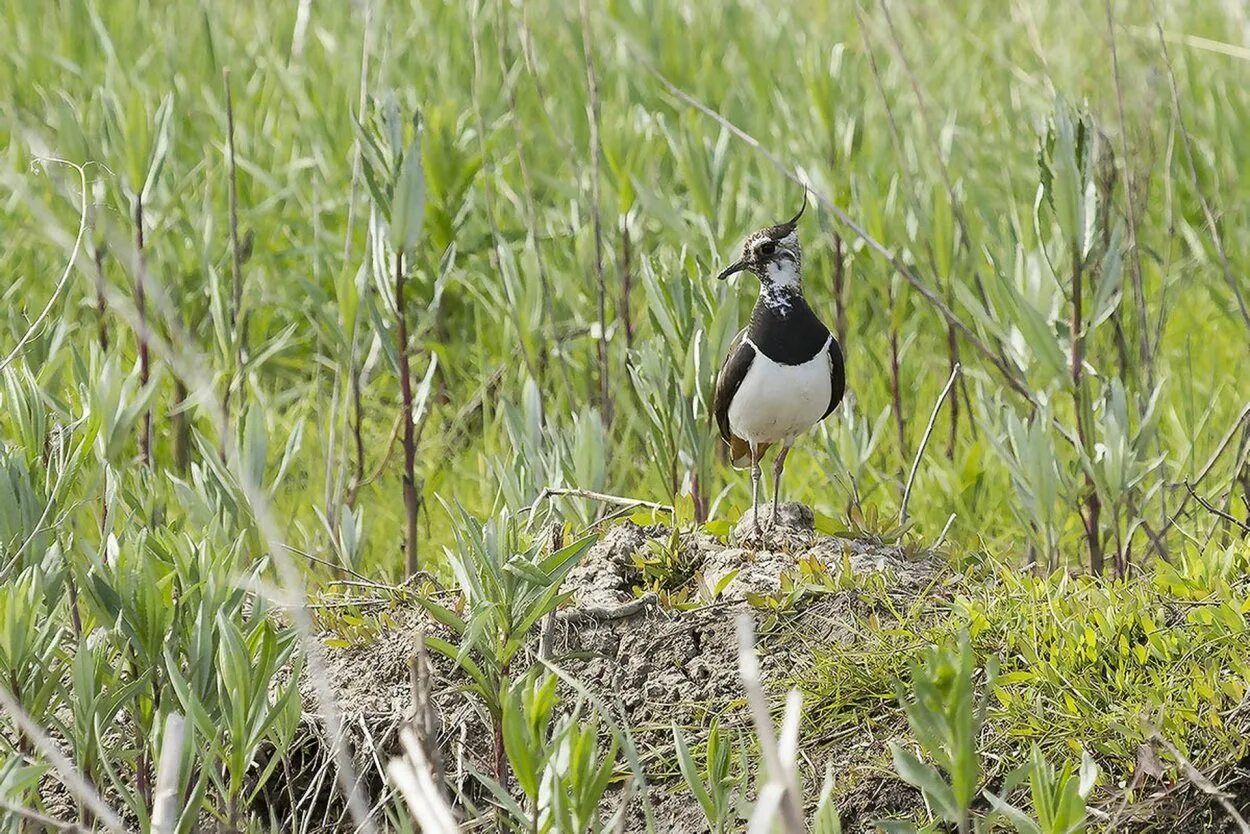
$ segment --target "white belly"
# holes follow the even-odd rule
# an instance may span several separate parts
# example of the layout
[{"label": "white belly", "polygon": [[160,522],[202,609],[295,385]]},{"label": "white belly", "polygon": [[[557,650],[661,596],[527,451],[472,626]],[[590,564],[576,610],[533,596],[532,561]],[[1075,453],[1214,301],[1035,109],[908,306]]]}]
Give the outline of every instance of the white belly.
[{"label": "white belly", "polygon": [[828,409],[831,396],[831,368],[827,344],[814,358],[800,365],[784,365],[774,362],[758,350],[747,373],[732,400],[728,413],[731,431],[749,443],[783,443],[787,445],[818,422]]}]

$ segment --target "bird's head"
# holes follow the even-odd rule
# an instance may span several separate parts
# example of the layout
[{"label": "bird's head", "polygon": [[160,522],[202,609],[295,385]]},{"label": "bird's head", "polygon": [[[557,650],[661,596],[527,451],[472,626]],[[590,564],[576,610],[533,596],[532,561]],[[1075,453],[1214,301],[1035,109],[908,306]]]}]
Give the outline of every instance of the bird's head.
[{"label": "bird's head", "polygon": [[747,271],[755,275],[766,289],[788,289],[799,290],[802,255],[797,233],[797,224],[804,212],[807,204],[807,194],[805,189],[803,204],[797,214],[788,221],[762,229],[750,235],[743,244],[742,257],[718,274],[717,279],[724,279],[738,272]]}]

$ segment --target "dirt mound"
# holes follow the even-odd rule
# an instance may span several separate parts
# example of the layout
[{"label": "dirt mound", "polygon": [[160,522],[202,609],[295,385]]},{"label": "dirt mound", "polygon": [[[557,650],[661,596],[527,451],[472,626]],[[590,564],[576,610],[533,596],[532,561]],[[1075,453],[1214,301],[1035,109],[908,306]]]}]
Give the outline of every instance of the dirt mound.
[{"label": "dirt mound", "polygon": [[[553,658],[593,693],[616,707],[634,732],[645,759],[668,747],[672,722],[697,729],[717,715],[723,725],[746,724],[745,711],[732,708],[743,696],[738,676],[735,619],[739,611],[755,611],[758,625],[764,618],[752,601],[779,595],[785,574],[794,574],[803,561],[811,571],[877,573],[893,595],[912,596],[931,586],[943,560],[924,552],[909,559],[898,546],[826,536],[814,531],[811,510],[798,504],[782,504],[776,526],[767,530],[756,547],[727,546],[708,534],[692,533],[673,538],[668,527],[621,523],[606,529],[565,581],[573,599],[546,627]],[[375,790],[382,785],[380,765],[395,748],[395,734],[411,707],[409,661],[419,633],[450,636],[417,607],[388,611],[384,629],[366,644],[345,647],[330,639],[324,657],[361,767]],[[467,765],[487,769],[490,752],[487,716],[476,699],[460,690],[464,676],[447,660],[434,657],[433,704],[440,718],[439,742],[449,780],[458,788],[473,792]],[[857,613],[858,594],[847,591],[819,594],[819,602],[785,612],[785,628],[759,629],[764,683],[780,680],[809,658],[812,648],[852,633],[841,625]],[[678,549],[677,559],[693,571],[686,583],[667,590],[670,598],[686,599],[683,611],[662,604],[662,594],[640,591],[643,575],[636,558],[647,553],[649,540]],[[649,790],[660,822],[671,830],[698,831],[701,818],[685,790],[676,789],[670,797],[660,779]],[[537,660],[540,629],[536,628],[519,668]],[[753,526],[749,517],[742,520],[732,539],[750,545]],[[719,597],[700,603],[696,585],[707,591],[722,585]]]}]

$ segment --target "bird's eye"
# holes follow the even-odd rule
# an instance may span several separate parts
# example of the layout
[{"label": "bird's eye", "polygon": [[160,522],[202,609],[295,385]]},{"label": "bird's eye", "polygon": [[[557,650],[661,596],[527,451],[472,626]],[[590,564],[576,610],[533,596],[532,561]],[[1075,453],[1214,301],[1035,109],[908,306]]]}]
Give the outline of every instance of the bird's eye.
[{"label": "bird's eye", "polygon": [[776,253],[777,247],[774,242],[769,241],[762,244],[759,248],[759,253],[765,257],[771,257]]}]

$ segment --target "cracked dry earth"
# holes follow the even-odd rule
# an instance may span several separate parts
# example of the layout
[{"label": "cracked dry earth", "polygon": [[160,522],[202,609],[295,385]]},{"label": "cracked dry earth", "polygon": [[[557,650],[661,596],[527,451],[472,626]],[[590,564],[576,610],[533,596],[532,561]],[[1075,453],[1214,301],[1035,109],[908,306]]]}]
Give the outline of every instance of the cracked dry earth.
[{"label": "cracked dry earth", "polygon": [[[749,724],[738,674],[735,619],[742,610],[755,614],[764,683],[777,695],[789,676],[809,661],[813,647],[854,641],[853,619],[869,613],[854,591],[830,593],[786,616],[782,626],[761,630],[762,612],[751,606],[747,595],[773,594],[802,558],[816,559],[837,576],[846,559],[855,574],[880,573],[892,598],[913,599],[933,588],[944,561],[927,552],[910,559],[896,546],[825,536],[814,531],[812,510],[797,503],[781,504],[777,527],[765,531],[762,547],[729,546],[702,532],[679,538],[708,587],[716,587],[732,573],[716,602],[684,611],[663,607],[652,594],[640,598],[635,590],[641,578],[633,558],[652,539],[668,539],[671,531],[660,524],[644,528],[627,521],[607,528],[565,580],[573,600],[558,612],[549,636],[557,664],[618,711],[614,718],[629,725],[648,773],[648,792],[660,831],[706,831],[699,809],[672,767],[671,726],[675,721],[696,739],[713,717],[727,727],[745,727]],[[380,767],[396,747],[395,734],[411,707],[408,663],[419,631],[448,636],[416,608],[389,612],[390,626],[366,647],[325,648],[325,660],[361,765],[375,789],[382,787]],[[433,705],[438,715],[440,749],[449,781],[472,796],[476,790],[468,768],[488,769],[490,745],[485,712],[472,697],[458,689],[464,679],[445,659],[434,657]],[[912,807],[917,799],[899,786],[882,781],[857,788],[876,816],[888,808]],[[842,743],[837,754],[819,740],[805,740],[801,746],[808,762],[822,775],[828,762],[842,769],[856,745]],[[305,778],[330,783],[324,757],[309,752]],[[749,513],[740,522],[730,541],[751,543],[752,520]],[[529,660],[537,657],[539,639],[536,628]],[[641,808],[628,830],[641,830]],[[859,830],[851,808],[847,831]],[[872,740],[872,751],[883,749],[883,741]],[[329,824],[338,812],[326,809]]]}]

